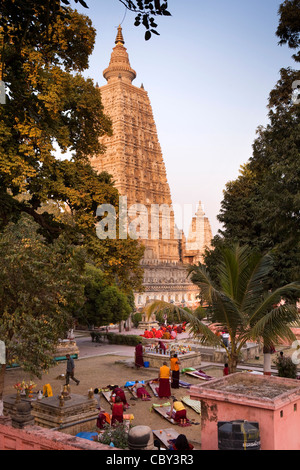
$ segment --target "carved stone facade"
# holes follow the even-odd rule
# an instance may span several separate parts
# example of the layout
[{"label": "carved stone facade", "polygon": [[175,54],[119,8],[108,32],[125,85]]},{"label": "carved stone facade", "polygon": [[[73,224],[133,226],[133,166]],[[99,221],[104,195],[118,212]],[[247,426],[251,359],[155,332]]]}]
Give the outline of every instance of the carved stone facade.
[{"label": "carved stone facade", "polygon": [[[136,293],[136,306],[141,307],[148,301],[155,298],[193,305],[197,302],[198,289],[187,279],[186,262],[191,263],[201,258],[196,243],[203,252],[203,243],[210,242],[211,231],[207,230],[207,218],[205,222],[206,235],[189,234],[188,240],[191,244],[191,250],[185,245],[181,232],[176,228],[169,185],[151,105],[148,95],[143,86],[139,88],[131,84],[136,77],[136,73],[131,67],[127,51],[125,47],[121,27],[119,28],[109,65],[102,74],[107,81],[106,85],[99,87],[105,112],[112,120],[113,135],[101,137],[101,142],[106,148],[105,153],[91,159],[92,166],[99,172],[105,171],[112,175],[116,186],[121,196],[126,197],[129,225],[134,225],[138,237],[145,246],[145,252],[143,261],[145,293]],[[196,213],[197,224],[192,225],[198,228],[199,216],[203,223],[202,213]]]}]

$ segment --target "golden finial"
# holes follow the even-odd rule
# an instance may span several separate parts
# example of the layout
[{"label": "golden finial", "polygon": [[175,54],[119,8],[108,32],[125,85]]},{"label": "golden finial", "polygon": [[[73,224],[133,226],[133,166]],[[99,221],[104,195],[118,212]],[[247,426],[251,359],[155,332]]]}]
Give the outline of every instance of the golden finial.
[{"label": "golden finial", "polygon": [[115,41],[115,44],[124,44],[125,42],[123,37],[122,30],[121,26],[119,25],[118,29],[118,33]]}]

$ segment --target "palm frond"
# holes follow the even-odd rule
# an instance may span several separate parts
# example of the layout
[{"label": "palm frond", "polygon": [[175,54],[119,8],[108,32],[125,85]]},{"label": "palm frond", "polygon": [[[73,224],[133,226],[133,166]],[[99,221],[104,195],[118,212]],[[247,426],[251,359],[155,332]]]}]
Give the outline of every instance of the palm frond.
[{"label": "palm frond", "polygon": [[[252,312],[253,312],[249,317],[249,324],[251,325],[255,322],[259,321],[265,314],[274,309],[274,306],[278,305],[281,301],[288,293],[295,292],[300,292],[300,285],[295,282],[288,284],[277,289],[271,292],[267,292],[257,305],[252,304]],[[251,307],[251,305],[249,305],[249,310]],[[293,304],[295,309],[296,309],[295,305]]]},{"label": "palm frond", "polygon": [[271,267],[273,262],[273,258],[269,254],[262,256],[254,253],[249,260],[249,275],[247,281],[244,292],[244,297],[241,303],[241,309],[246,312],[253,310],[253,304],[256,304],[264,293],[266,289],[266,284]]},{"label": "palm frond", "polygon": [[223,326],[223,329],[226,329],[230,332],[236,331],[244,326],[245,320],[244,316],[241,313],[235,301],[220,291],[215,290],[212,294],[211,303],[211,308],[213,312],[212,317],[212,322],[217,323]]},{"label": "palm frond", "polygon": [[254,323],[247,333],[248,338],[251,339],[263,338],[264,344],[267,345],[275,344],[281,341],[294,341],[296,338],[291,328],[300,326],[300,320],[296,306],[289,304],[284,304],[276,307],[269,311]]},{"label": "palm frond", "polygon": [[233,327],[234,329],[244,321],[241,315],[234,298],[233,298],[225,292],[220,290],[215,286],[210,277],[208,272],[204,266],[199,264],[198,266],[195,265],[190,268],[191,278],[192,282],[198,286],[201,292],[201,296],[208,304],[210,306],[213,313],[212,318],[213,323],[219,323],[223,325],[223,328],[231,329]]}]

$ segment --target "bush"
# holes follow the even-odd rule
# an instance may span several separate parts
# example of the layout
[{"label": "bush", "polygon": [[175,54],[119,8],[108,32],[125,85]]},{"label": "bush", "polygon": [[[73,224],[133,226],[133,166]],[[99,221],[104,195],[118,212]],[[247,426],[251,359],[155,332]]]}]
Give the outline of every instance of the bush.
[{"label": "bush", "polygon": [[134,327],[137,328],[140,321],[141,323],[142,319],[142,314],[139,312],[138,312],[133,315],[132,314],[132,319]]},{"label": "bush", "polygon": [[136,346],[142,339],[140,336],[134,335],[125,335],[113,333],[107,333],[107,338],[110,344],[120,344],[132,346]]},{"label": "bush", "polygon": [[297,365],[294,363],[290,357],[284,357],[278,356],[274,362],[277,368],[279,378],[280,377],[282,377],[296,379],[297,377]]},{"label": "bush", "polygon": [[110,443],[113,443],[114,447],[121,449],[126,449],[128,446],[128,433],[127,428],[124,424],[120,423],[115,423],[117,424],[113,427],[108,426],[107,425],[105,430],[101,435],[99,439],[102,444],[110,445]]}]

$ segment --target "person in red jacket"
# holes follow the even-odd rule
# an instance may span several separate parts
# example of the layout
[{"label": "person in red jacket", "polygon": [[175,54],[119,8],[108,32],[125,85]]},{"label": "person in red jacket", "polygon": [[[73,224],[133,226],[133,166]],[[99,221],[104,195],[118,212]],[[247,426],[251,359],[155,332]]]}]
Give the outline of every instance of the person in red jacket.
[{"label": "person in red jacket", "polygon": [[123,423],[123,414],[125,410],[124,411],[124,406],[120,398],[120,397],[117,396],[114,403],[112,403],[112,414],[111,423],[112,427],[115,423],[120,422],[118,423]]},{"label": "person in red jacket", "polygon": [[128,408],[129,406],[129,405],[126,398],[125,393],[123,389],[116,385],[114,385],[112,390],[111,397],[111,402],[115,401],[116,403],[116,398],[118,398],[119,397],[122,402],[124,406],[124,408]]},{"label": "person in red jacket", "polygon": [[225,363],[223,371],[223,376],[225,376],[229,375],[229,368],[227,363]]}]

